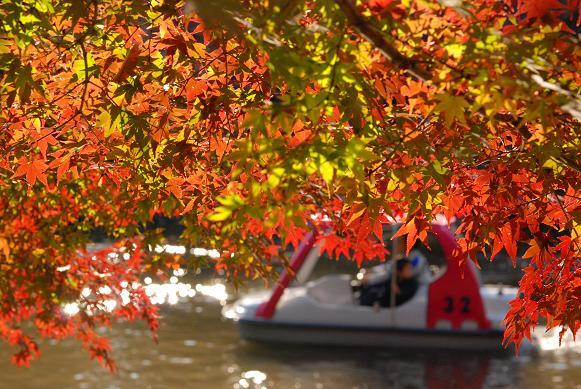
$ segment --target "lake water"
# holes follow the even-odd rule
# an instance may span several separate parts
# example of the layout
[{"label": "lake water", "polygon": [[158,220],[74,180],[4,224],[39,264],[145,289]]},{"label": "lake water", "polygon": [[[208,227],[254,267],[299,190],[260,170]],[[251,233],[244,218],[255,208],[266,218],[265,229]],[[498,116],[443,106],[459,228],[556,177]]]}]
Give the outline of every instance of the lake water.
[{"label": "lake water", "polygon": [[[207,277],[185,281],[185,277],[172,287],[168,284],[157,287],[162,316],[158,345],[154,343],[148,330],[140,323],[116,325],[109,333],[119,370],[117,374],[112,375],[93,362],[75,341],[42,344],[42,357],[29,368],[17,368],[9,364],[11,350],[0,342],[0,388],[292,388],[319,389],[408,388],[581,388],[581,354],[573,351],[561,352],[524,353],[517,358],[508,352],[495,354],[456,352],[351,349],[322,347],[306,347],[279,345],[269,346],[249,343],[239,340],[233,323],[222,320],[220,313],[224,300],[235,298],[233,293],[226,293],[222,280]],[[182,297],[177,298],[178,284],[182,285]],[[184,288],[197,291],[195,295],[184,292]]]}]

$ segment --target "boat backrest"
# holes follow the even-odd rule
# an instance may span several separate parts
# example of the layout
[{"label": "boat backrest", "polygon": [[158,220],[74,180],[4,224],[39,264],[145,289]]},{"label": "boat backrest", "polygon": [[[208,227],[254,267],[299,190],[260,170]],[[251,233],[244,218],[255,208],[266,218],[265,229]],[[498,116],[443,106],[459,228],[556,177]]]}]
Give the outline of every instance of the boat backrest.
[{"label": "boat backrest", "polygon": [[350,275],[336,274],[324,276],[314,281],[308,282],[306,286],[308,295],[319,302],[330,304],[353,304],[353,297],[350,283],[351,279]]}]

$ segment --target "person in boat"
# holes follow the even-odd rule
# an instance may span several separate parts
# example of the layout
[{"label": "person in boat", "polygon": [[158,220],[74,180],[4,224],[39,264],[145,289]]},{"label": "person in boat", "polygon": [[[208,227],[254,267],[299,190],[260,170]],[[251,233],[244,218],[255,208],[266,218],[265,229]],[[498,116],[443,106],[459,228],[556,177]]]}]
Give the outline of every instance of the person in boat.
[{"label": "person in boat", "polygon": [[412,261],[405,257],[398,260],[396,264],[396,284],[392,285],[391,277],[384,281],[374,284],[369,284],[364,276],[360,294],[360,304],[366,306],[372,306],[376,308],[385,307],[390,307],[391,301],[391,293],[395,293],[395,305],[398,306],[410,300],[415,294],[419,286],[418,280],[413,274],[413,268]]}]

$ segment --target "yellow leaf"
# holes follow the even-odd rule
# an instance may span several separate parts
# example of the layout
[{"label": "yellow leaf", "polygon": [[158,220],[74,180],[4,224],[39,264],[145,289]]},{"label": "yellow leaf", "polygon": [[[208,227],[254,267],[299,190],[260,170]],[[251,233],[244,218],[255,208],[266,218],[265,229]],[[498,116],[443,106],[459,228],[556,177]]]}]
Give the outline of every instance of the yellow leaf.
[{"label": "yellow leaf", "polygon": [[211,214],[207,216],[207,219],[211,221],[223,221],[227,219],[231,216],[232,212],[232,210],[228,208],[221,206],[216,208],[216,212]]},{"label": "yellow leaf", "polygon": [[437,112],[441,112],[444,115],[446,126],[450,126],[453,122],[457,121],[463,124],[466,124],[464,113],[465,109],[470,106],[464,98],[460,96],[452,96],[448,94],[445,93],[437,96],[437,98],[439,101],[435,109]]},{"label": "yellow leaf", "polygon": [[0,252],[2,252],[3,253],[5,257],[9,257],[10,253],[10,249],[8,241],[4,238],[0,238]]},{"label": "yellow leaf", "polygon": [[163,21],[159,23],[159,35],[161,39],[164,39],[167,34],[168,30],[167,22]]},{"label": "yellow leaf", "polygon": [[117,117],[113,121],[109,112],[103,110],[98,116],[96,121],[96,125],[103,128],[105,137],[109,137],[116,129],[120,122],[120,115],[115,116]]},{"label": "yellow leaf", "polygon": [[40,130],[41,128],[41,120],[38,118],[34,118],[32,121],[33,125],[36,130]]},{"label": "yellow leaf", "polygon": [[330,162],[326,161],[324,161],[319,167],[319,173],[320,171],[322,177],[329,186],[332,182],[334,174],[334,170],[333,166]]},{"label": "yellow leaf", "polygon": [[107,132],[109,131],[111,126],[111,117],[108,111],[102,111],[97,118],[96,122],[96,126],[103,127],[105,131],[105,136],[107,137],[111,134]]},{"label": "yellow leaf", "polygon": [[457,58],[461,58],[465,49],[465,46],[461,44],[455,43],[453,43],[446,46],[445,45],[445,49],[451,57]]}]

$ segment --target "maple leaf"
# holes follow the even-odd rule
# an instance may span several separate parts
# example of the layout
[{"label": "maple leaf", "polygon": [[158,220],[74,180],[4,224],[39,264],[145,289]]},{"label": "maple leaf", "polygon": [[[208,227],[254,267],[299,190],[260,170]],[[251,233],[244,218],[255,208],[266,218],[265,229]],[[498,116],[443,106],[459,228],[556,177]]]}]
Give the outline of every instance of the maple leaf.
[{"label": "maple leaf", "polygon": [[45,186],[48,186],[47,179],[45,173],[48,167],[44,160],[40,159],[29,161],[26,160],[21,161],[12,178],[16,178],[21,176],[25,176],[27,182],[30,186],[34,185],[37,180],[41,181]]},{"label": "maple leaf", "polygon": [[493,260],[497,254],[501,251],[504,246],[501,236],[496,235],[494,239],[493,247],[490,259]]},{"label": "maple leaf", "polygon": [[169,112],[165,112],[161,117],[157,125],[152,128],[151,136],[154,141],[158,143],[169,136],[169,122],[168,124],[169,116]]},{"label": "maple leaf", "polygon": [[57,172],[57,180],[60,181],[64,174],[69,170],[70,166],[70,159],[71,158],[67,157],[62,159],[60,164],[58,165]]},{"label": "maple leaf", "polygon": [[172,178],[168,180],[167,187],[168,191],[174,195],[177,199],[181,200],[183,196],[182,186],[184,182],[184,180],[180,178]]},{"label": "maple leaf", "polygon": [[406,255],[408,255],[412,249],[416,241],[421,238],[425,238],[427,234],[425,230],[419,230],[414,217],[406,224],[401,226],[399,230],[393,235],[392,240],[406,235]]},{"label": "maple leaf", "polygon": [[567,5],[558,0],[520,0],[517,8],[520,15],[525,15],[526,19],[541,18],[551,12],[555,12],[555,13],[563,11],[567,9]]},{"label": "maple leaf", "polygon": [[444,115],[446,127],[450,127],[456,120],[462,124],[466,125],[466,119],[464,113],[466,108],[467,108],[471,105],[461,96],[453,96],[446,93],[445,94],[441,94],[436,97],[439,102],[434,109],[438,112],[440,112]]},{"label": "maple leaf", "polygon": [[8,258],[10,254],[10,246],[8,240],[0,237],[0,252],[2,252],[6,258]]},{"label": "maple leaf", "polygon": [[367,208],[365,204],[361,203],[355,203],[353,207],[351,216],[347,222],[347,226],[348,225],[352,224],[355,220],[359,219],[367,210]]},{"label": "maple leaf", "polygon": [[541,251],[541,249],[535,239],[533,239],[529,244],[531,245],[523,255],[523,258],[532,258],[538,255]]},{"label": "maple leaf", "polygon": [[127,54],[127,56],[121,67],[115,77],[115,82],[121,82],[133,73],[137,65],[139,59],[139,55],[140,49],[139,45],[135,44],[130,49]]},{"label": "maple leaf", "polygon": [[193,100],[197,97],[203,94],[204,91],[208,89],[207,83],[205,81],[193,79],[186,84],[186,96],[188,100],[189,101]]},{"label": "maple leaf", "polygon": [[46,155],[48,147],[48,145],[55,145],[59,143],[53,135],[53,130],[49,129],[45,129],[39,133],[36,141],[36,145],[38,146],[41,153],[42,157],[46,159]]},{"label": "maple leaf", "polygon": [[372,7],[377,7],[384,8],[390,6],[393,1],[395,0],[370,0],[369,2],[369,6]]}]

